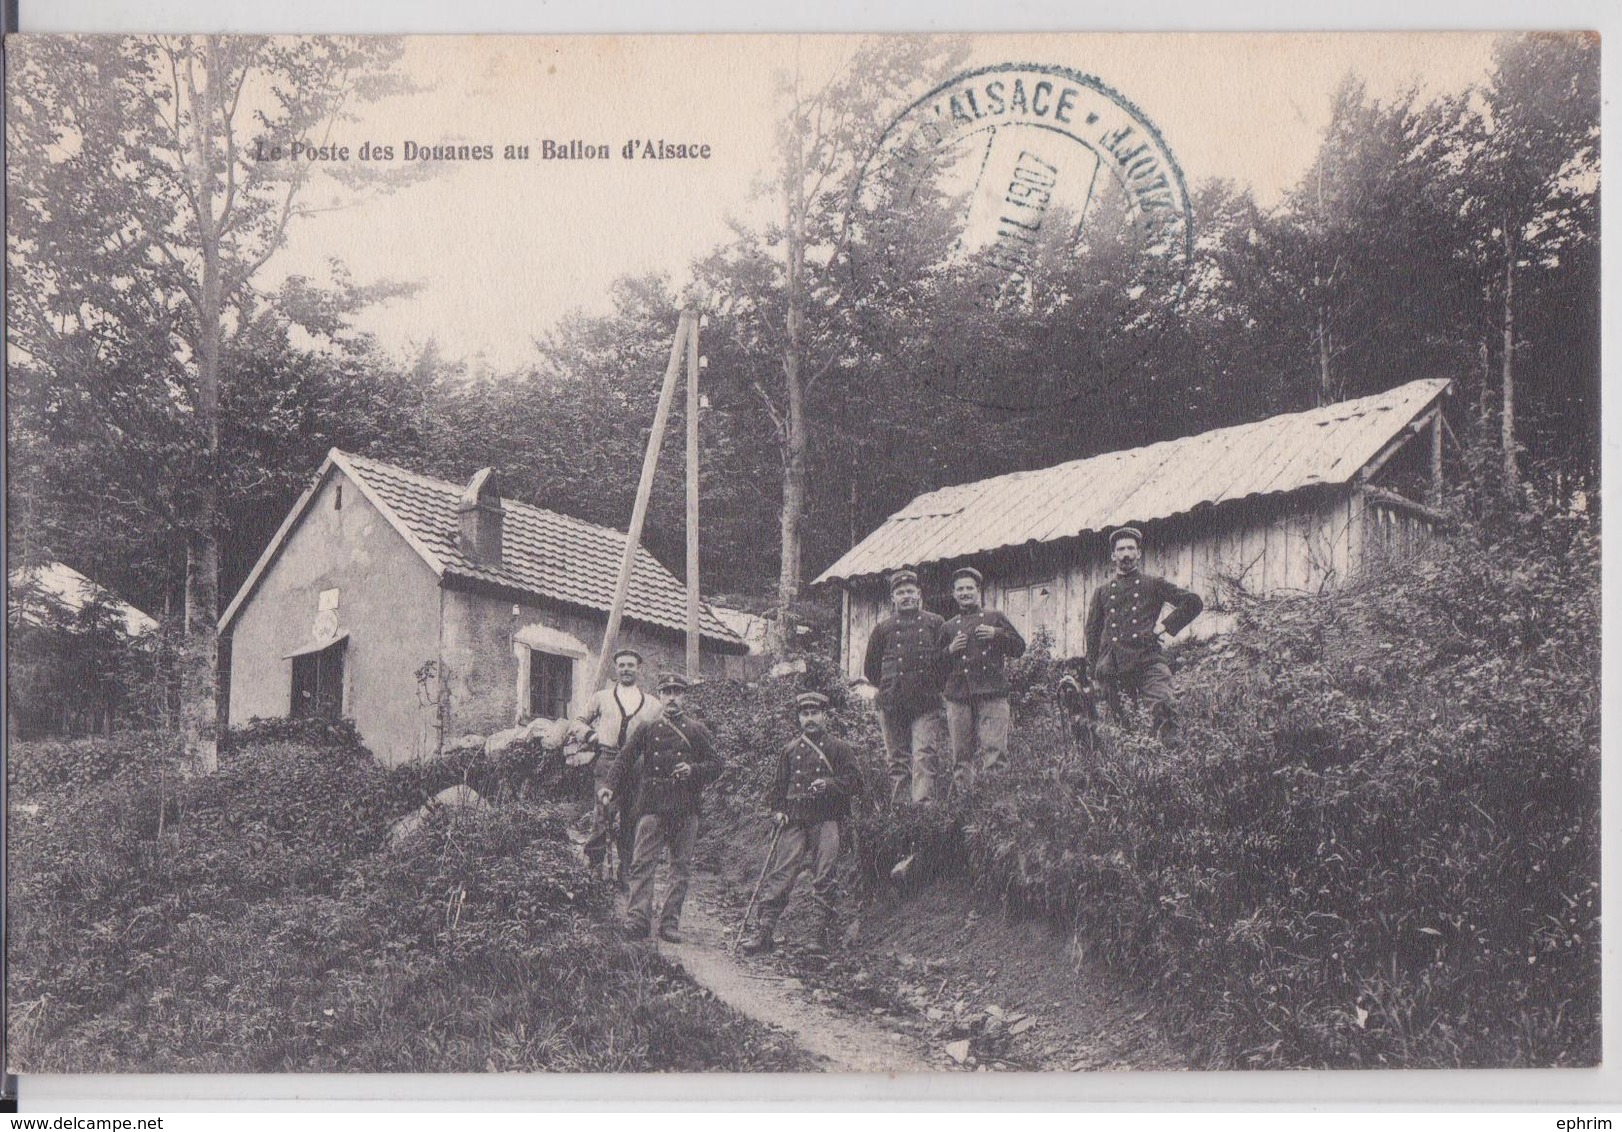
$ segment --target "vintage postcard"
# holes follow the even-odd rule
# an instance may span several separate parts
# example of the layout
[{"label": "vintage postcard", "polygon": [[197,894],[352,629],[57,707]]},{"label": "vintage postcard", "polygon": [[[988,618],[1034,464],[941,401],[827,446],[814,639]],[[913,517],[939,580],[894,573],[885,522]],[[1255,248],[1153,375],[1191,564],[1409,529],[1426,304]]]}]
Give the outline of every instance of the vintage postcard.
[{"label": "vintage postcard", "polygon": [[22,1074],[860,1073],[905,1075],[1072,1071],[1595,1067],[1600,1061],[1600,39],[1580,33],[538,37],[13,36],[6,41],[8,754],[7,1071]]}]

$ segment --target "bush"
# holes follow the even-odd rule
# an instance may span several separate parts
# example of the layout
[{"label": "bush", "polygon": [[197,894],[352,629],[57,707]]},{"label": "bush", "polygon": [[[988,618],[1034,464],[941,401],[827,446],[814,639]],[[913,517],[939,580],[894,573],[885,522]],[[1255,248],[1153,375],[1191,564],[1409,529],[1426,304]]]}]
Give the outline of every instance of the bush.
[{"label": "bush", "polygon": [[780,750],[799,733],[795,696],[804,691],[820,691],[830,697],[830,731],[853,746],[862,760],[864,787],[870,798],[888,798],[888,784],[884,776],[882,748],[875,711],[850,689],[835,661],[824,656],[807,655],[807,673],[748,682],[724,680],[707,681],[694,687],[687,698],[688,708],[712,730],[728,769],[715,789],[718,794],[733,797],[742,808],[762,811]]},{"label": "bush", "polygon": [[388,770],[386,790],[397,805],[408,810],[420,805],[449,786],[467,785],[492,803],[510,798],[589,797],[590,772],[580,774],[564,765],[561,752],[546,750],[540,738],[513,743],[493,756],[480,747],[451,748],[430,759],[402,763]]},{"label": "bush", "polygon": [[590,879],[572,856],[557,807],[521,801],[490,810],[440,811],[392,849],[380,848],[395,803],[388,776],[340,727],[315,746],[277,725],[238,735],[225,749],[218,774],[164,785],[126,770],[79,792],[53,794],[13,826],[10,979],[12,1063],[26,1072],[488,1071],[781,1070],[809,1067],[792,1043],[735,1014],[657,956],[621,942],[612,922],[612,893]]},{"label": "bush", "polygon": [[1182,737],[1168,749],[1142,736],[1117,736],[1092,755],[1071,752],[1051,725],[1024,726],[1016,737],[1013,772],[967,799],[963,829],[973,882],[1016,905],[1070,922],[1105,959],[1177,1004],[1190,1026],[1240,1065],[1589,1065],[1598,1059],[1599,637],[1598,541],[1585,521],[1504,509],[1468,520],[1425,553],[1333,594],[1253,603],[1235,633],[1191,653],[1181,699]]},{"label": "bush", "polygon": [[123,770],[155,775],[180,765],[181,751],[176,733],[156,730],[127,731],[108,736],[76,739],[42,739],[12,743],[7,750],[6,765],[8,786],[13,795],[26,800],[56,790],[81,791],[108,780]]}]

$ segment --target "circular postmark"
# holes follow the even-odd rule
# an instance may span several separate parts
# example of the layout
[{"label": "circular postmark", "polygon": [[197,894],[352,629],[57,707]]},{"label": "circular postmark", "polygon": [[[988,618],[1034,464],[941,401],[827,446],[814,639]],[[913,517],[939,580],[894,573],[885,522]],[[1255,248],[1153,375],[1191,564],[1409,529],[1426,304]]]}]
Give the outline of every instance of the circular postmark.
[{"label": "circular postmark", "polygon": [[849,262],[859,309],[887,335],[906,368],[933,390],[983,406],[1017,411],[1045,409],[1130,377],[1151,343],[1168,329],[1192,263],[1193,239],[1190,199],[1181,169],[1158,129],[1131,102],[1096,78],[1058,65],[1004,64],[957,75],[912,104],[890,124],[861,171],[853,203]]}]

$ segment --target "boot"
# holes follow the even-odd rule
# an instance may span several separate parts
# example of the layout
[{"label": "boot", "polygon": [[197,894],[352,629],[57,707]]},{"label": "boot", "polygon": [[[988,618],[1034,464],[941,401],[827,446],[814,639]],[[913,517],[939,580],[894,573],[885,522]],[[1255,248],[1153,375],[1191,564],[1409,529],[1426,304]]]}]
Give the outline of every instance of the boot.
[{"label": "boot", "polygon": [[774,950],[775,944],[773,936],[773,927],[769,925],[759,925],[744,938],[739,949],[745,954],[750,955],[770,953]]},{"label": "boot", "polygon": [[827,955],[832,948],[833,933],[830,924],[824,922],[812,931],[806,938],[803,946],[808,953],[818,955]]}]

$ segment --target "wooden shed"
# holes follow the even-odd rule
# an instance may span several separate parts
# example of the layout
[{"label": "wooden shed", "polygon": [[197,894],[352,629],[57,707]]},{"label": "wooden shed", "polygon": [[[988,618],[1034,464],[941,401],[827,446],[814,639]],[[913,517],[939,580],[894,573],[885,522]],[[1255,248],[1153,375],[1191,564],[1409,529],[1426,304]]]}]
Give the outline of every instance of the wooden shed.
[{"label": "wooden shed", "polygon": [[843,595],[841,658],[848,676],[858,678],[868,635],[889,607],[884,577],[903,564],[918,569],[928,607],[950,616],[949,571],[971,564],[986,574],[986,605],[1004,611],[1028,638],[1045,629],[1059,658],[1083,655],[1085,614],[1092,591],[1109,577],[1108,531],[1130,523],[1145,531],[1145,568],[1203,594],[1208,610],[1189,632],[1205,636],[1225,628],[1234,586],[1251,593],[1320,590],[1348,578],[1382,554],[1404,551],[1431,534],[1441,517],[1395,486],[1439,480],[1442,400],[1452,384],[1443,378],[1413,381],[1384,393],[1133,449],[931,491],[917,497],[830,566],[812,583],[838,585]]}]

